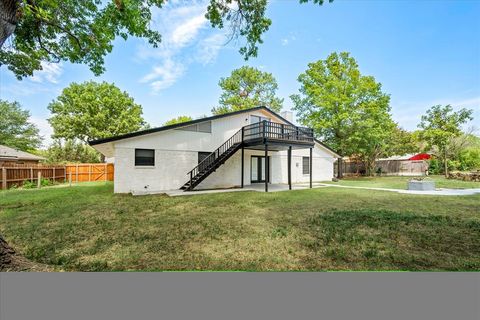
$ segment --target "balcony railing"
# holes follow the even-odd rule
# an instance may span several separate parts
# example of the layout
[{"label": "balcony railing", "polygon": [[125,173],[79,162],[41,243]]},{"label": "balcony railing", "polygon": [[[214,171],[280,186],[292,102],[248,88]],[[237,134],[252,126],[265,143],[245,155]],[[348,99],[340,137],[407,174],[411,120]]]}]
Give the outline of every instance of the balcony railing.
[{"label": "balcony railing", "polygon": [[243,127],[243,141],[248,142],[249,140],[262,139],[283,141],[298,142],[309,142],[314,143],[314,138],[313,129],[304,127],[299,127],[291,125],[283,124],[267,121],[264,121],[252,124]]}]

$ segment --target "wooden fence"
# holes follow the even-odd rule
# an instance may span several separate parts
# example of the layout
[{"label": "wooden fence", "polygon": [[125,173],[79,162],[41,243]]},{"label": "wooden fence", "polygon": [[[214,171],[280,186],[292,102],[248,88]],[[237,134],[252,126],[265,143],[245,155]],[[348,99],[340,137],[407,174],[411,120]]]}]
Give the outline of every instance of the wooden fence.
[{"label": "wooden fence", "polygon": [[25,181],[29,181],[39,186],[42,179],[47,179],[56,182],[66,182],[70,181],[74,183],[89,181],[113,181],[114,175],[114,164],[101,164],[97,163],[91,164],[77,164],[55,165],[48,165],[40,164],[36,165],[28,164],[12,164],[14,163],[0,167],[0,189],[7,189],[16,186],[22,186]]},{"label": "wooden fence", "polygon": [[87,164],[83,163],[81,164],[70,164],[66,165],[67,180],[69,180],[71,174],[71,181],[74,182],[101,181],[114,181],[114,165],[110,163],[93,163]]},{"label": "wooden fence", "polygon": [[[377,174],[377,171],[381,170],[381,175],[404,176],[419,176],[426,175],[428,170],[428,162],[423,160],[377,160],[375,163],[374,174]],[[344,176],[366,175],[366,168],[363,162],[359,161],[341,161],[341,171]],[[337,177],[338,167],[338,162],[336,162],[334,168],[334,173]]]}]

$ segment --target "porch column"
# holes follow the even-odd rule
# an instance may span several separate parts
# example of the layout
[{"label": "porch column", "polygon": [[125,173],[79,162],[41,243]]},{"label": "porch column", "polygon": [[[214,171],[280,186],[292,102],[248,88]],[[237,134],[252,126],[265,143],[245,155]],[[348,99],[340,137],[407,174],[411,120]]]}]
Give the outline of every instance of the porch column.
[{"label": "porch column", "polygon": [[292,154],[292,148],[293,147],[289,146],[288,151],[288,165],[287,163],[288,169],[288,178],[289,190],[293,189],[292,188],[291,174]]},{"label": "porch column", "polygon": [[310,188],[312,188],[312,177],[313,165],[312,167],[313,161],[313,156],[312,158],[313,151],[312,153],[313,149],[314,148],[310,148],[310,159],[309,157],[310,163],[309,165],[310,169]]},{"label": "porch column", "polygon": [[244,188],[244,148],[242,145],[241,152],[241,188]]},{"label": "porch column", "polygon": [[265,143],[265,192],[268,192],[268,187],[269,173],[269,169],[268,152],[268,144]]}]

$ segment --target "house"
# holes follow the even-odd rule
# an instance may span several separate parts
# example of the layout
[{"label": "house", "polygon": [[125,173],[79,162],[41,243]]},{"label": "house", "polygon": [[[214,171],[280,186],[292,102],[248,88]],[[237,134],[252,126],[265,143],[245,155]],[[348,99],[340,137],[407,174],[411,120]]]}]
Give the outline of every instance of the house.
[{"label": "house", "polygon": [[312,129],[295,126],[291,121],[265,107],[258,107],[250,109],[243,110],[172,125],[135,132],[129,134],[91,141],[90,145],[107,157],[115,157],[115,170],[114,193],[151,193],[178,189],[189,190],[241,187],[256,183],[263,183],[267,192],[269,184],[285,184],[304,183],[329,180],[333,178],[333,165],[338,154],[314,138]]},{"label": "house", "polygon": [[22,151],[6,146],[0,144],[0,167],[5,166],[17,164],[38,164],[39,161],[45,160],[45,158],[35,155]]}]

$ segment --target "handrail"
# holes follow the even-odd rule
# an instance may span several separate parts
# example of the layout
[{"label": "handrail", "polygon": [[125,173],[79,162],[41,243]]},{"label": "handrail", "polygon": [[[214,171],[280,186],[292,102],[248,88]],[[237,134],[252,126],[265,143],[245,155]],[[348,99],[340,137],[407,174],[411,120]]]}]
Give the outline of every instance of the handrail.
[{"label": "handrail", "polygon": [[244,128],[242,128],[220,146],[216,150],[211,153],[204,159],[194,168],[186,174],[190,176],[190,183],[194,176],[196,176],[200,172],[209,167],[217,159],[233,146],[233,145],[237,143],[241,143],[243,139],[243,132]]},{"label": "handrail", "polygon": [[243,127],[239,130],[219,147],[214,151],[212,152],[195,167],[186,174],[190,176],[190,185],[191,187],[193,178],[199,173],[210,167],[219,158],[233,146],[253,139],[267,139],[293,141],[312,142],[314,141],[313,129],[304,127],[298,127],[293,125],[276,123],[264,120],[264,121],[251,124]]}]

